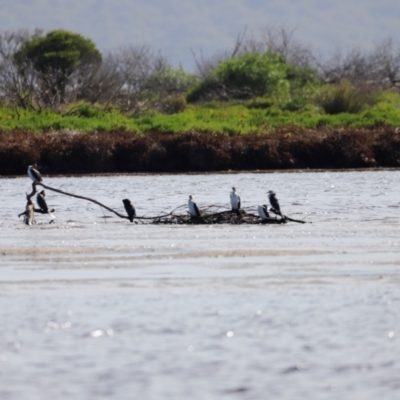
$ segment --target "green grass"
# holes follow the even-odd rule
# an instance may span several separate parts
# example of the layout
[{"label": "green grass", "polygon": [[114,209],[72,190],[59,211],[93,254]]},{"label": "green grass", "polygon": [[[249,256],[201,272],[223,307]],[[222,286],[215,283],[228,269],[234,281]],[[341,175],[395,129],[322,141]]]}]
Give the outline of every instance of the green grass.
[{"label": "green grass", "polygon": [[137,132],[138,130],[134,120],[116,111],[108,112],[103,112],[95,117],[87,117],[78,115],[60,114],[48,110],[36,111],[31,111],[4,107],[0,107],[0,130],[5,131],[10,131],[16,129],[25,129],[37,132],[41,132],[68,129],[80,131],[128,131]]},{"label": "green grass", "polygon": [[273,104],[267,100],[259,107],[255,107],[253,102],[241,102],[224,103],[214,102],[187,106],[183,112],[170,115],[162,114],[152,111],[137,117],[123,114],[117,110],[105,112],[101,108],[80,104],[71,105],[69,109],[62,113],[56,113],[49,110],[33,111],[4,107],[0,107],[0,131],[10,131],[16,129],[25,129],[37,132],[41,132],[68,129],[79,131],[124,131],[142,133],[153,131],[171,133],[187,132],[192,130],[213,133],[223,133],[228,135],[249,133],[253,132],[264,133],[270,132],[273,128],[286,125],[295,125],[306,128],[317,128],[322,126],[333,127],[357,127],[400,126],[400,94],[396,92],[383,92],[377,98],[376,105],[368,107],[357,113],[350,113],[344,112],[332,115],[326,113],[319,107],[311,102],[298,111],[290,111]]}]

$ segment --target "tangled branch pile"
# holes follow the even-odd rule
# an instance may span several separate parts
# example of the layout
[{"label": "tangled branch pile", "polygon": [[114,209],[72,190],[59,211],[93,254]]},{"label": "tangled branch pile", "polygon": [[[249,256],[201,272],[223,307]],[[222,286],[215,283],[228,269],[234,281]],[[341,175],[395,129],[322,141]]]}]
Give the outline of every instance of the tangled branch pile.
[{"label": "tangled branch pile", "polygon": [[[230,224],[234,225],[247,224],[281,224],[290,221],[305,223],[304,221],[297,221],[287,217],[279,218],[273,218],[261,219],[259,216],[252,213],[247,209],[242,209],[237,212],[233,212],[232,210],[220,210],[220,208],[216,206],[210,206],[205,209],[203,209],[200,217],[194,217],[189,214],[177,214],[176,211],[183,208],[185,206],[181,206],[168,214],[157,217],[146,218],[146,220],[153,224],[170,224],[187,225],[194,224],[192,225],[203,224]],[[143,221],[139,216],[138,221]]]}]

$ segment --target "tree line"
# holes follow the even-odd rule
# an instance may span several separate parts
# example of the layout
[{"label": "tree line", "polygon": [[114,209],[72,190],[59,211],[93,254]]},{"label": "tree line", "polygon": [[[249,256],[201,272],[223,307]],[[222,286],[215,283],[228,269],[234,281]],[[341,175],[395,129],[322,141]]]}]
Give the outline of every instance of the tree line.
[{"label": "tree line", "polygon": [[56,110],[65,110],[68,105],[80,101],[90,104],[101,104],[105,109],[116,107],[125,112],[138,112],[149,109],[170,113],[181,111],[188,102],[215,100],[225,101],[263,98],[267,102],[279,102],[289,109],[300,109],[321,86],[342,85],[364,95],[372,91],[400,87],[400,49],[390,38],[369,51],[353,48],[347,51],[336,50],[328,57],[322,57],[309,47],[302,44],[295,39],[294,30],[267,28],[257,37],[245,30],[238,35],[232,48],[207,57],[192,51],[196,66],[196,73],[189,73],[181,67],[175,69],[165,55],[146,46],[130,45],[102,54],[91,40],[76,33],[63,30],[56,30],[46,33],[38,29],[33,32],[26,30],[0,32],[0,99],[3,105],[39,110],[49,108]]}]

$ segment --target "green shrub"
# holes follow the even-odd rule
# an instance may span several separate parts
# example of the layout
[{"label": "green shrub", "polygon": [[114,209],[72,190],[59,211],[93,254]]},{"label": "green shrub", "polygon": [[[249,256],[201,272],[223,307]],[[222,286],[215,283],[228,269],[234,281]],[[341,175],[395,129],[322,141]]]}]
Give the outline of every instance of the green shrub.
[{"label": "green shrub", "polygon": [[163,112],[167,114],[175,114],[181,112],[183,112],[186,108],[187,102],[186,104],[186,99],[182,96],[170,96],[163,101],[162,108]]},{"label": "green shrub", "polygon": [[80,117],[89,118],[95,118],[99,117],[104,114],[103,110],[100,108],[85,102],[77,102],[79,103],[72,104],[66,114],[70,116],[73,115]]},{"label": "green shrub", "polygon": [[221,97],[220,93],[221,89],[221,85],[217,79],[215,75],[211,75],[207,77],[201,82],[187,92],[186,97],[186,101],[189,103],[194,103],[200,101],[218,99]]},{"label": "green shrub", "polygon": [[247,107],[250,109],[267,109],[274,105],[273,104],[275,103],[269,98],[257,97],[252,100],[248,102]]},{"label": "green shrub", "polygon": [[171,67],[168,67],[151,75],[146,83],[146,87],[157,93],[171,93],[182,94],[186,92],[194,87],[199,83],[200,79],[199,77],[193,74],[188,73],[181,67],[175,69]]},{"label": "green shrub", "polygon": [[327,114],[333,115],[343,113],[359,113],[366,107],[368,103],[366,98],[362,96],[360,92],[348,82],[346,82],[336,85],[324,86],[316,96],[316,101]]},{"label": "green shrub", "polygon": [[235,93],[237,98],[247,98],[257,96],[267,96],[273,94],[280,89],[284,82],[286,75],[286,65],[282,57],[271,53],[266,53],[262,54],[256,53],[246,54],[240,57],[228,59],[217,68],[216,75],[218,79],[222,84]]},{"label": "green shrub", "polygon": [[[214,99],[225,101],[235,99],[243,100],[250,99],[257,99],[248,107],[261,108],[266,108],[274,103],[288,109],[297,110],[306,104],[319,85],[318,73],[314,69],[295,66],[286,63],[282,56],[270,52],[262,53],[249,53],[236,58],[230,58],[220,64],[200,83],[188,92],[186,98],[188,102],[207,101]],[[268,99],[261,102],[259,98]]]}]

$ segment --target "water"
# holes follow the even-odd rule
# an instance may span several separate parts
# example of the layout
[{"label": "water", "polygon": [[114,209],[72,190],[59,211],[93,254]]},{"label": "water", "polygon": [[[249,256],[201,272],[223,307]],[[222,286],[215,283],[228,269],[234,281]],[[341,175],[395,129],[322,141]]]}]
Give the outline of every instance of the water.
[{"label": "water", "polygon": [[275,190],[284,214],[313,223],[264,226],[155,226],[131,224],[86,201],[48,192],[47,203],[56,209],[56,223],[49,225],[49,216],[37,215],[37,225],[27,227],[16,217],[25,207],[24,193],[31,191],[29,178],[0,179],[0,395],[1,400],[86,399],[292,399],[307,398],[330,399],[398,399],[400,364],[397,358],[400,350],[399,198],[398,185],[400,171],[361,171],[355,172],[270,173],[146,176],[70,177],[45,178],[49,186],[94,198],[123,212],[122,198],[129,197],[140,215],[157,215],[186,203],[189,194],[193,194],[200,208],[209,204],[228,204],[230,188],[236,186],[241,195],[243,207],[251,207],[266,202],[266,191]]}]

